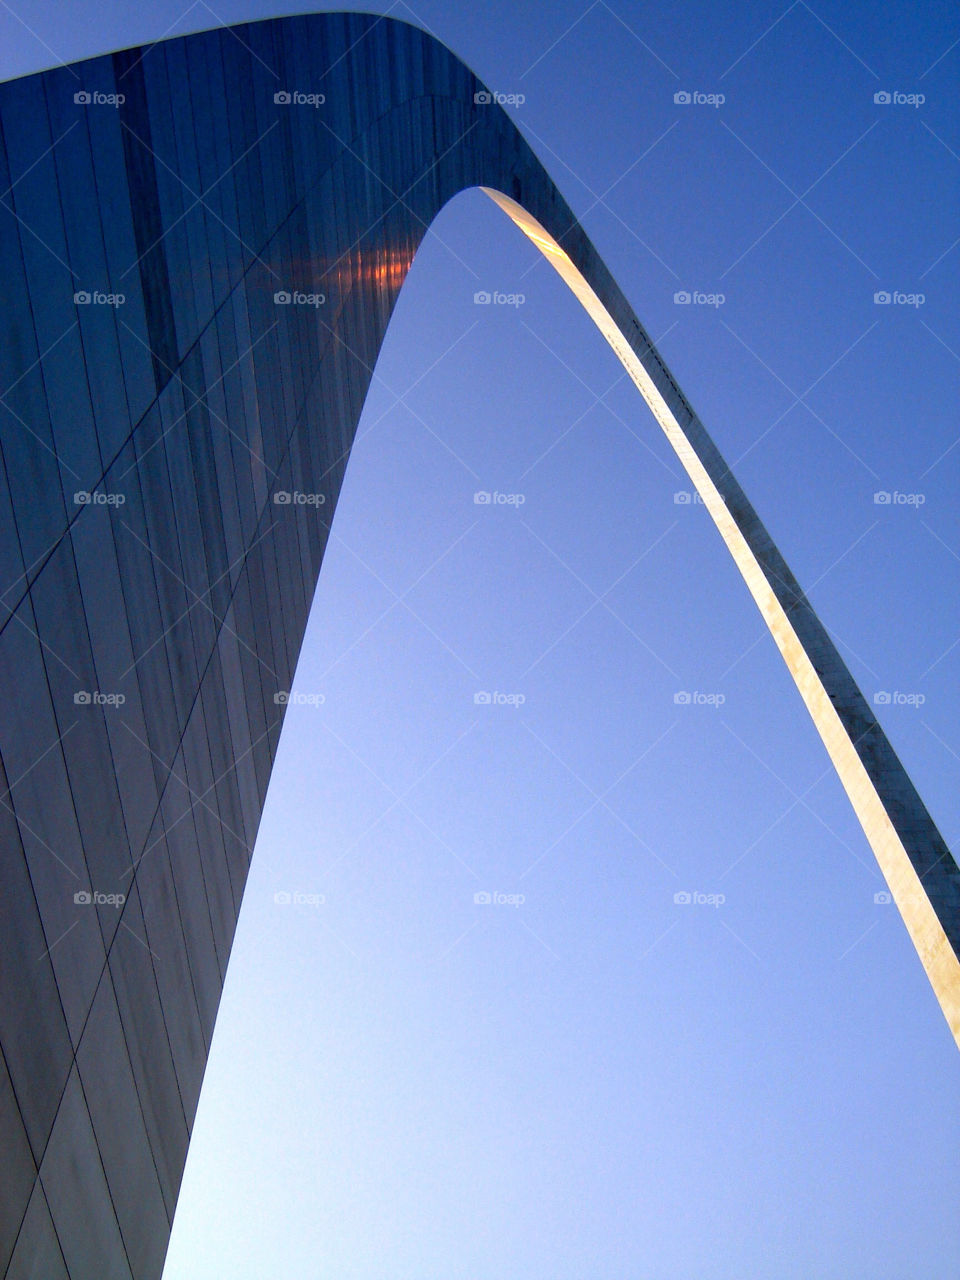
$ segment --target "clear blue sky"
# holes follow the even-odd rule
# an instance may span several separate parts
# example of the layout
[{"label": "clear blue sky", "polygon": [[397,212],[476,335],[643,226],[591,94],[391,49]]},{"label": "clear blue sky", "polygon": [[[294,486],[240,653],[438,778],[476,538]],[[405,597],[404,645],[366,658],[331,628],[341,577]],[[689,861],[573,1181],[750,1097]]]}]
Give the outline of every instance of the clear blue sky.
[{"label": "clear blue sky", "polygon": [[[960,1274],[960,1060],[932,993],[868,848],[791,681],[703,508],[673,500],[688,488],[654,422],[608,349],[544,263],[488,200],[468,192],[445,209],[417,255],[384,346],[349,469],[298,669],[296,689],[325,701],[289,709],[238,928],[164,1280],[628,1280],[914,1280]],[[868,694],[895,694],[880,716],[949,844],[958,836],[960,503],[957,404],[960,144],[956,105],[960,26],[950,5],[815,3],[447,2],[420,0],[390,12],[430,28],[497,91],[526,95],[512,112],[648,327]],[[164,0],[79,6],[19,0],[0,8],[0,74],[10,76],[157,37],[275,13],[274,4]],[[473,305],[477,289],[524,294],[520,307]],[[524,504],[474,505],[475,490],[524,495]],[[523,705],[474,705],[478,690],[523,695]],[[724,295],[722,306],[674,303],[681,290]],[[677,91],[725,95],[722,106],[674,103]],[[877,291],[925,295],[923,305],[874,303]],[[521,904],[474,905],[477,891],[524,896]],[[879,92],[925,95],[922,105],[873,102]],[[281,894],[322,895],[323,902],[277,903]],[[726,899],[676,905],[678,891]],[[678,706],[677,691],[720,696]],[[877,504],[877,491],[924,498]]]}]

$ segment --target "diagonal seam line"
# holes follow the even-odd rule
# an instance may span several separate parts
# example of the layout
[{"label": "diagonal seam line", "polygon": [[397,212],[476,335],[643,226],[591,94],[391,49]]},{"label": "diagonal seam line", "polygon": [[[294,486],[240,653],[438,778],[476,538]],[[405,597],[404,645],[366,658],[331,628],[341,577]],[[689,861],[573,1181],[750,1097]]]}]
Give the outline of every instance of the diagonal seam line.
[{"label": "diagonal seam line", "polygon": [[[141,746],[155,759],[166,772],[168,779],[171,777],[182,785],[193,801],[200,805],[212,815],[224,829],[228,832],[250,853],[252,852],[245,839],[236,832],[220,817],[219,812],[206,802],[205,797],[210,791],[214,789],[216,784],[209,788],[201,795],[194,791],[185,778],[180,776],[175,767],[176,763],[176,757],[172,765],[168,765],[125,721],[121,721],[122,725]],[[184,757],[184,772],[186,772],[186,761]]]},{"label": "diagonal seam line", "polygon": [[37,957],[36,963],[38,963],[50,954],[55,947],[78,925],[79,920],[75,920],[66,930]]},{"label": "diagonal seam line", "polygon": [[122,127],[166,170],[173,176],[188,193],[194,197],[194,202],[163,230],[160,236],[140,254],[121,274],[118,279],[122,280],[141,263],[144,258],[162,243],[165,239],[199,204],[228,230],[245,250],[271,274],[278,278],[277,273],[250,248],[230,225],[212,208],[207,204],[205,199],[243,160],[253,150],[277,127],[279,122],[275,121],[242,153],[227,168],[210,186],[203,195],[198,195],[181,176],[164,161],[125,121],[121,121]]},{"label": "diagonal seam line", "polygon": [[51,645],[38,634],[21,616],[20,604],[22,604],[22,599],[15,609],[10,610],[9,606],[3,605],[8,609],[10,616],[7,621],[17,621],[33,637],[52,658],[56,659],[60,664],[73,678],[79,682],[80,677]]},{"label": "diagonal seam line", "polygon": [[10,783],[6,790],[0,798],[0,802],[5,801],[7,797],[12,797],[12,792],[46,756],[57,747],[79,722],[75,721],[57,737],[14,782]]},{"label": "diagonal seam line", "polygon": [[[195,600],[168,626],[162,632],[118,677],[118,682],[123,681],[158,644],[162,643],[165,638],[196,606]],[[249,554],[276,526],[276,520],[267,529],[253,540],[210,585],[204,594],[209,596],[218,585],[231,574],[238,564],[245,562]]]},{"label": "diagonal seam line", "polygon": [[[173,774],[173,769],[160,761],[167,772],[150,826],[159,818],[163,833],[144,847],[121,875],[136,875],[140,864],[151,851],[167,842],[169,834],[178,826],[193,814],[193,807],[189,805],[178,818],[168,822],[163,816],[162,807],[166,794],[166,788],[170,778]],[[236,757],[228,768],[222,772],[200,796],[201,800],[214,791],[225,778],[236,771],[239,766],[274,729],[282,721],[276,720],[260,733],[241,754]],[[182,736],[173,760],[182,748]],[[241,841],[245,849],[249,848],[245,841]]]},{"label": "diagonal seam line", "polygon": [[[131,528],[125,521],[121,520],[121,524],[136,541],[147,550],[154,558],[194,599],[193,605],[185,612],[189,613],[198,604],[205,608],[220,626],[254,657],[274,679],[279,680],[278,674],[227,624],[225,616],[220,618],[202,595],[196,592],[175,570],[164,561],[160,555]],[[256,542],[260,541],[277,525],[275,520]]]},{"label": "diagonal seam line", "polygon": [[150,448],[137,455],[137,460],[120,475],[121,480],[139,465],[140,461],[181,421],[199,404],[203,407],[212,419],[218,423],[245,448],[250,455],[275,479],[279,473],[273,470],[259,454],[222,418],[210,406],[207,399],[209,391],[216,387],[244,360],[251,355],[254,350],[280,323],[279,318],[252,342],[247,350],[214,382],[199,395],[183,381],[182,363],[175,368],[170,368],[135,331],[123,320],[119,321],[158,362],[170,376],[170,380],[179,383],[181,388],[194,397],[193,402],[164,431]]},{"label": "diagonal seam line", "polygon": [[[26,585],[15,607],[16,609],[28,594],[37,578],[62,540],[67,534],[80,513],[76,514],[68,523],[63,532],[56,537],[46,552],[37,557],[27,572],[19,575],[0,595],[1,600],[23,577],[26,581]],[[114,455],[93,487],[95,488],[102,484],[110,470],[116,463],[125,448],[142,429],[147,421],[150,413],[159,402],[161,392],[158,392],[136,422],[132,423],[129,431],[118,447]],[[190,350],[194,349],[210,326],[215,323],[222,310],[233,300],[241,286],[245,286],[245,282],[252,269],[252,264],[248,264],[243,270],[235,285],[226,293],[220,303],[216,305],[209,319]],[[289,215],[269,234],[264,244],[264,248],[275,240],[286,224],[300,209],[307,195],[305,195],[291,211]],[[37,572],[32,580],[29,579],[29,574],[39,565]],[[10,619],[8,618],[0,626],[0,632],[8,624]],[[251,454],[255,456],[245,442],[241,441]],[[147,350],[151,350],[147,344],[143,344]],[[166,369],[166,365],[160,360],[161,365]],[[265,334],[256,340],[260,341]],[[4,606],[12,613],[8,606]],[[134,335],[141,341],[138,335]],[[189,355],[189,351],[183,355]]]},{"label": "diagonal seam line", "polygon": [[[19,830],[25,830],[75,879],[79,881],[81,877],[16,811],[14,807],[7,803],[6,799],[0,799],[0,803],[13,817]],[[41,916],[41,926],[44,920]],[[28,875],[30,870],[28,861]]]}]

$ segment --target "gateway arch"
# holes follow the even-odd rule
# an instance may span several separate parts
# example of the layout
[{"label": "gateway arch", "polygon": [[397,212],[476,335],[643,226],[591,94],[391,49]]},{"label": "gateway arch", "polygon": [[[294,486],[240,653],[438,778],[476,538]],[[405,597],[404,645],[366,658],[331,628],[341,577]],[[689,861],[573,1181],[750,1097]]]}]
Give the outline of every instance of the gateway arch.
[{"label": "gateway arch", "polygon": [[146,1280],[160,1275],[238,912],[290,684],[356,424],[392,308],[418,244],[442,205],[463,189],[481,187],[558,271],[623,363],[702,498],[783,656],[868,838],[955,1038],[960,1039],[960,872],[870,708],[789,569],[622,294],[542,166],[487,88],[439,42],[408,24],[366,15],[319,14],[246,24],[107,55],[0,85],[0,610],[2,892],[0,896],[0,1277]]}]

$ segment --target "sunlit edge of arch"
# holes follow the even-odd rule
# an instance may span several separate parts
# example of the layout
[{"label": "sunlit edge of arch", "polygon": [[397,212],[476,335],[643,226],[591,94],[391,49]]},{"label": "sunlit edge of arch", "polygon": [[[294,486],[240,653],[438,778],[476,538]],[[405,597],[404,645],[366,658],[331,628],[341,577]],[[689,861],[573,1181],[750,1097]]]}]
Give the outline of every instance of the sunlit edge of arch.
[{"label": "sunlit edge of arch", "polygon": [[761,566],[691,442],[626,337],[576,265],[551,234],[522,205],[495,188],[479,187],[516,224],[571,290],[613,350],[653,414],[706,507],[758,607],[821,738],[875,856],[957,1044],[960,1048],[960,963],[876,789],[819,676]]}]

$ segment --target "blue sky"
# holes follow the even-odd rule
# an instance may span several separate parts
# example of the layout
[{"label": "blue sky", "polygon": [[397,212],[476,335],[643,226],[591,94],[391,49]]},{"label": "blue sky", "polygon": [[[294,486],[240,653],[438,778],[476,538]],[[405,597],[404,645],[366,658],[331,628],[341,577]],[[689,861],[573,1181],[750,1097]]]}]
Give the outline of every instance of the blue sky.
[{"label": "blue sky", "polygon": [[[744,1277],[888,1280],[956,1274],[960,1263],[957,1051],[895,908],[873,899],[885,886],[815,731],[703,507],[674,499],[690,489],[633,385],[552,272],[485,196],[467,192],[444,209],[416,257],[380,357],[334,524],[294,687],[315,701],[289,709],[238,928],[164,1279],[282,1276],[350,1280]],[[960,31],[948,5],[625,3],[419,3],[390,10],[435,32],[494,89],[526,98],[511,113],[571,204],[820,612],[868,698],[889,693],[880,717],[949,844],[957,838],[960,540],[956,209],[960,170],[955,88]],[[61,5],[18,0],[0,11],[0,72],[8,77],[116,47],[276,12],[261,3]],[[524,295],[521,305],[474,305],[476,290]],[[523,502],[476,505],[478,490],[522,496]],[[674,102],[677,92],[724,95],[722,104]],[[924,102],[874,102],[874,94],[923,95]],[[477,906],[477,891],[524,899]],[[477,691],[513,696],[478,706]]]}]

